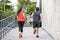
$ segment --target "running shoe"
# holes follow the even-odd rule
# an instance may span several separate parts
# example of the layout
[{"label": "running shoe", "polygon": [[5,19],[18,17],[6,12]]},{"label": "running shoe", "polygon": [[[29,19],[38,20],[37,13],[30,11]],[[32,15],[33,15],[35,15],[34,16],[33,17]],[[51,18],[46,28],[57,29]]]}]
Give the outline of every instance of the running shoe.
[{"label": "running shoe", "polygon": [[19,38],[22,38],[23,37],[21,33],[19,34]]},{"label": "running shoe", "polygon": [[38,34],[36,37],[39,38]]}]

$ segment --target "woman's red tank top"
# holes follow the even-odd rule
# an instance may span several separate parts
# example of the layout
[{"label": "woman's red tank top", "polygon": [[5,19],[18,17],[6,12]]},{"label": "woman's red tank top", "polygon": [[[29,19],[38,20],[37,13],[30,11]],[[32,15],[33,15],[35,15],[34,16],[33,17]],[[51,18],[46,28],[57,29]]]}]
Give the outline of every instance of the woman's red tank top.
[{"label": "woman's red tank top", "polygon": [[20,13],[19,11],[19,14],[17,16],[18,21],[24,21],[24,14],[22,10]]}]

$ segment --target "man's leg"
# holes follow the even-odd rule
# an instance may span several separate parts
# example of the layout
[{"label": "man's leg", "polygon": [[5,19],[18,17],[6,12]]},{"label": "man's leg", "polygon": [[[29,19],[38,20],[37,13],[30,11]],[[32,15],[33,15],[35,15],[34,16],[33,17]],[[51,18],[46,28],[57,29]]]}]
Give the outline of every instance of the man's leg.
[{"label": "man's leg", "polygon": [[36,27],[37,25],[36,33],[37,31],[36,36],[37,37],[39,37],[39,23],[37,23]]},{"label": "man's leg", "polygon": [[36,24],[37,23],[33,22],[33,26],[34,32],[33,32],[35,35],[36,31]]},{"label": "man's leg", "polygon": [[39,37],[39,28],[37,28],[36,31],[37,32],[36,37]]},{"label": "man's leg", "polygon": [[36,28],[34,28],[34,35],[36,32]]}]

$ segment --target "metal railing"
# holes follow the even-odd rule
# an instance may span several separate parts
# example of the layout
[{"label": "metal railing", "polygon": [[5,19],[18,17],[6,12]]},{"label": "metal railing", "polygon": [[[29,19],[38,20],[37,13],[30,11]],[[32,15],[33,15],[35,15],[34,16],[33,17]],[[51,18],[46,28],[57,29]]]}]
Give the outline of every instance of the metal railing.
[{"label": "metal railing", "polygon": [[0,40],[2,40],[2,39],[12,28],[16,27],[16,22],[15,24],[16,20],[15,19],[15,15],[12,15],[4,19],[0,20]]}]

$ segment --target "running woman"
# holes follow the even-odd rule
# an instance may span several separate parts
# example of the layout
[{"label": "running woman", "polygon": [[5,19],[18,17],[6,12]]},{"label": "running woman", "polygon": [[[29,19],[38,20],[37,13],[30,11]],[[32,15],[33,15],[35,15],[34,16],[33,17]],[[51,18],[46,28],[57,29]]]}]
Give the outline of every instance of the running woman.
[{"label": "running woman", "polygon": [[17,17],[19,29],[19,38],[22,38],[23,36],[23,29],[25,18],[24,13],[22,9],[23,8],[20,8],[17,13]]}]

